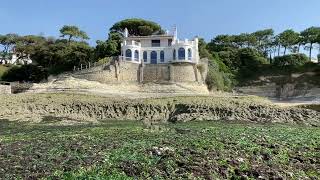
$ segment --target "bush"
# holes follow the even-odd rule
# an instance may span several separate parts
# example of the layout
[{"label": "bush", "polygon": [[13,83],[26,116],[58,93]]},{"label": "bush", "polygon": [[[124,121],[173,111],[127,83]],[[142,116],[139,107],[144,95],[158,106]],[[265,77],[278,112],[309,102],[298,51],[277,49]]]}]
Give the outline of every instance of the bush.
[{"label": "bush", "polygon": [[237,52],[236,50],[231,50],[233,51],[221,51],[217,53],[218,55],[219,60],[229,68],[227,69],[233,69],[231,70],[237,69],[238,66],[236,61],[237,55],[236,56]]},{"label": "bush", "polygon": [[206,78],[206,83],[210,91],[213,90],[229,91],[231,90],[234,83],[234,78],[227,66],[217,57],[215,59],[209,60],[207,77]]},{"label": "bush", "polygon": [[206,70],[206,68],[204,64],[199,64],[198,63],[197,68],[201,74],[205,72]]},{"label": "bush", "polygon": [[216,71],[212,69],[210,70],[209,70],[207,75],[206,82],[207,85],[209,90],[215,90],[213,89],[220,90],[224,90],[224,79],[222,75],[219,71]]},{"label": "bush", "polygon": [[234,69],[233,73],[236,77],[237,81],[233,84],[242,84],[243,82],[256,77],[262,72],[258,71],[258,69],[268,64],[268,60],[258,51],[254,49],[249,48],[245,48],[243,49],[239,49],[237,52],[236,57],[234,60]]},{"label": "bush", "polygon": [[268,62],[267,60],[261,53],[254,49],[248,48],[243,48],[245,49],[240,49],[238,52],[237,57],[239,68],[243,68],[244,67],[250,69],[255,69],[259,66],[263,64],[268,64]]},{"label": "bush", "polygon": [[304,54],[289,54],[291,55],[287,55],[279,57],[275,57],[273,63],[273,65],[281,67],[297,67],[302,66],[308,62],[310,62],[309,61],[308,57]]},{"label": "bush", "polygon": [[0,80],[2,80],[2,77],[6,72],[7,71],[12,67],[7,65],[9,64],[2,65],[1,63],[0,65]]},{"label": "bush", "polygon": [[2,78],[3,80],[13,82],[13,81],[26,82],[39,82],[43,80],[46,80],[48,76],[48,71],[45,69],[43,67],[30,64],[29,65],[17,66],[15,66],[8,70],[8,71],[4,73]]},{"label": "bush", "polygon": [[98,65],[103,65],[109,63],[111,61],[111,57],[104,57],[106,58],[99,59],[96,64],[96,65],[100,66]]}]

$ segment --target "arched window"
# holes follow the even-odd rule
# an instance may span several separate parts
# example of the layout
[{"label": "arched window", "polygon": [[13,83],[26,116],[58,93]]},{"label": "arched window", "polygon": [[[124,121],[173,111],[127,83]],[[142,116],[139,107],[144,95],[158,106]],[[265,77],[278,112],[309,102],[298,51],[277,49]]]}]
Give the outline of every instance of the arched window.
[{"label": "arched window", "polygon": [[180,60],[184,60],[185,58],[185,49],[183,48],[179,48],[178,53],[178,59]]},{"label": "arched window", "polygon": [[174,48],[173,53],[173,60],[176,60],[176,50]]},{"label": "arched window", "polygon": [[161,51],[160,54],[160,61],[163,62],[164,62],[164,51]]},{"label": "arched window", "polygon": [[151,64],[157,64],[157,52],[156,51],[152,51],[150,55],[151,59],[150,63],[151,61]]},{"label": "arched window", "polygon": [[132,55],[132,51],[129,49],[127,49],[125,54],[126,60],[131,60]]},{"label": "arched window", "polygon": [[137,50],[135,50],[134,57],[135,61],[139,61],[139,51]]},{"label": "arched window", "polygon": [[190,47],[188,50],[188,59],[191,60],[192,58],[192,51]]},{"label": "arched window", "polygon": [[143,58],[144,62],[147,62],[147,58],[148,54],[147,56],[147,51],[144,51],[143,54]]}]

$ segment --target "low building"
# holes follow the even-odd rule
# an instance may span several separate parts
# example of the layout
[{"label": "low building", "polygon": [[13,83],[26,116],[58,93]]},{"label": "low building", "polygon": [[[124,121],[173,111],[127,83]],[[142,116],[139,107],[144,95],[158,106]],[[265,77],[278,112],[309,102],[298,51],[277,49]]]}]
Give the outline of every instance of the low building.
[{"label": "low building", "polygon": [[315,63],[319,63],[319,60],[315,58],[313,58],[312,57],[311,62]]},{"label": "low building", "polygon": [[32,62],[32,61],[29,55],[20,56],[22,55],[15,53],[11,53],[8,55],[0,58],[0,64],[12,64],[16,65],[21,64],[31,64]]}]

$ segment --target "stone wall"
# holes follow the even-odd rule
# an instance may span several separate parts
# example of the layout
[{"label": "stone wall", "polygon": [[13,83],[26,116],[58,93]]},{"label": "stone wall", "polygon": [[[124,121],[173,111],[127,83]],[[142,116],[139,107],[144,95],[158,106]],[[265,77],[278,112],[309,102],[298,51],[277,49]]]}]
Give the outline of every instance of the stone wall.
[{"label": "stone wall", "polygon": [[125,81],[128,82],[138,82],[139,78],[139,72],[140,64],[124,62],[122,63],[120,63],[119,74],[119,80],[123,82]]},{"label": "stone wall", "polygon": [[[71,75],[76,78],[85,79],[93,81],[97,81],[101,83],[107,83],[130,82],[142,82],[146,83],[151,82],[196,82],[203,83],[206,75],[206,71],[201,73],[197,65],[189,63],[160,64],[146,64],[142,66],[140,64],[123,61],[115,61],[109,64],[82,70],[74,73]],[[204,67],[206,70],[207,65],[204,63]]]},{"label": "stone wall", "polygon": [[33,85],[33,83],[27,83],[11,82],[0,82],[0,94],[12,94],[21,93],[26,91],[30,89]]},{"label": "stone wall", "polygon": [[198,82],[197,75],[197,70],[195,67],[195,65],[191,64],[177,63],[179,64],[172,64],[173,71],[172,72],[173,74],[171,75],[173,83],[174,82]]},{"label": "stone wall", "polygon": [[33,83],[24,83],[12,82],[11,85],[11,92],[15,94],[16,93],[20,93],[25,92],[30,89],[33,85]]},{"label": "stone wall", "polygon": [[72,76],[76,78],[85,79],[93,81],[97,81],[101,83],[107,83],[128,82],[138,82],[139,68],[139,64],[123,62],[121,63],[109,64],[84,70],[74,73]]},{"label": "stone wall", "polygon": [[11,85],[6,85],[0,84],[0,94],[11,94]]},{"label": "stone wall", "polygon": [[143,82],[154,82],[169,81],[170,79],[170,66],[167,64],[148,64],[143,67]]},{"label": "stone wall", "polygon": [[206,70],[202,73],[201,74],[196,65],[188,63],[176,63],[174,64],[155,64],[153,65],[149,64],[144,66],[143,71],[143,82],[161,82],[165,81],[174,82],[196,82],[203,83],[205,79],[206,74]]}]

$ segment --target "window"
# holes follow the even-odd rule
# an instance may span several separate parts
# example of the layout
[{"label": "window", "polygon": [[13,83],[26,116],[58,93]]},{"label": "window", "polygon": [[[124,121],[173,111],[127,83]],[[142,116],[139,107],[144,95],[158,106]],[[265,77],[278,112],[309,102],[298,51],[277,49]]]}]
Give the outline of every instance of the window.
[{"label": "window", "polygon": [[168,46],[172,46],[172,39],[168,39]]},{"label": "window", "polygon": [[160,40],[152,40],[151,43],[152,47],[160,47]]},{"label": "window", "polygon": [[126,60],[131,60],[132,55],[132,51],[129,49],[127,49],[125,53]]},{"label": "window", "polygon": [[191,60],[192,58],[192,51],[190,47],[188,50],[188,59]]},{"label": "window", "polygon": [[144,62],[147,62],[147,58],[148,54],[147,56],[147,51],[144,51],[143,54],[143,58]]},{"label": "window", "polygon": [[185,58],[185,49],[183,48],[179,48],[178,53],[178,59],[180,60],[184,60]]},{"label": "window", "polygon": [[139,52],[140,51],[136,50],[135,51],[134,57],[135,61],[139,61]]},{"label": "window", "polygon": [[157,64],[157,52],[156,51],[152,51],[150,55],[151,59],[151,64]]},{"label": "window", "polygon": [[160,62],[164,62],[164,51],[161,51],[160,54]]},{"label": "window", "polygon": [[176,60],[176,50],[174,48],[173,53],[173,60]]}]

